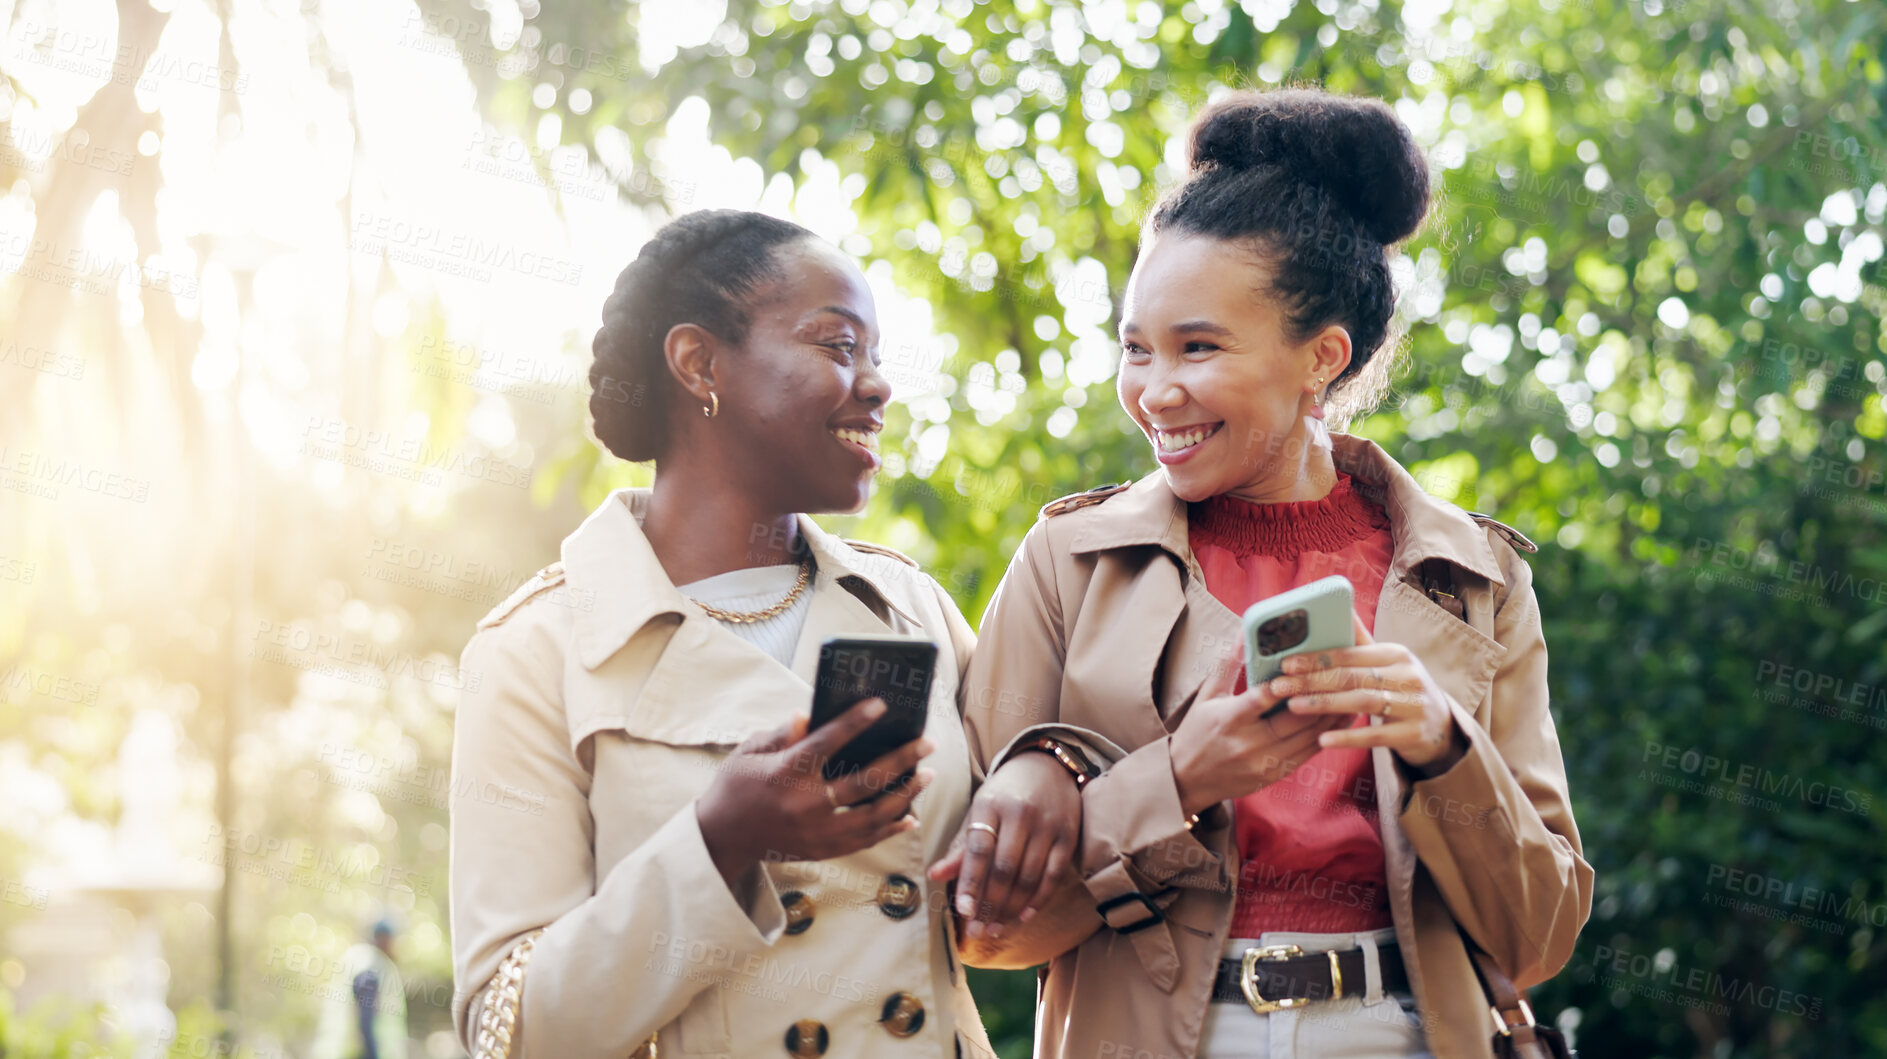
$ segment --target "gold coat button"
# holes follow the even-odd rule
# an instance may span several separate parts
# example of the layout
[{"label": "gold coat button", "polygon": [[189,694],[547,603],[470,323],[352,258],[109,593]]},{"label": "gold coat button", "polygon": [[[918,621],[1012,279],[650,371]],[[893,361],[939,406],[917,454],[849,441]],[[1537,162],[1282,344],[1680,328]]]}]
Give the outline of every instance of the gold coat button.
[{"label": "gold coat button", "polygon": [[880,1022],[891,1035],[901,1038],[911,1037],[920,1031],[925,1021],[925,1011],[920,999],[907,992],[898,992],[887,997],[883,1007]]},{"label": "gold coat button", "polygon": [[786,1031],[784,1043],[787,1053],[797,1059],[815,1059],[825,1053],[829,1046],[829,1034],[826,1027],[817,1020],[806,1019],[795,1023]]},{"label": "gold coat button", "polygon": [[904,919],[916,912],[921,907],[922,893],[919,884],[905,876],[893,874],[886,879],[877,892],[877,904],[882,913],[893,919]]},{"label": "gold coat button", "polygon": [[788,935],[798,935],[804,933],[812,924],[815,918],[815,907],[813,901],[801,891],[790,891],[780,896],[787,920],[784,932]]}]

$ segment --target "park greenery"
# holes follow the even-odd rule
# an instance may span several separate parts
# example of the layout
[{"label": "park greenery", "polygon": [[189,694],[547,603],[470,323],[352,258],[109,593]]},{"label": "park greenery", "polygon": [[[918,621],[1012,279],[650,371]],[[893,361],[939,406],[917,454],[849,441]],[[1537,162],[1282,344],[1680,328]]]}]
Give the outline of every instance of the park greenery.
[{"label": "park greenery", "polygon": [[[1533,995],[1590,1056],[1731,1057],[1887,1054],[1887,833],[1887,406],[1887,69],[1887,9],[1866,0],[1244,0],[712,2],[420,0],[416,30],[458,60],[485,121],[531,140],[551,205],[566,210],[553,171],[570,146],[650,222],[698,206],[705,175],[670,149],[680,123],[790,190],[836,179],[857,222],[840,243],[930,309],[929,327],[904,329],[883,355],[902,397],[889,414],[886,469],[865,512],[829,523],[922,560],[975,621],[1041,505],[1058,495],[1147,474],[1153,462],[1112,396],[1114,314],[1146,209],[1177,177],[1175,135],[1215,91],[1305,83],[1390,101],[1428,151],[1437,177],[1434,213],[1397,264],[1407,336],[1391,397],[1348,427],[1385,445],[1429,490],[1526,533],[1552,661],[1552,697],[1586,855],[1598,872],[1593,912],[1569,967]],[[189,473],[186,505],[133,540],[82,535],[26,499],[0,553],[36,557],[42,576],[0,598],[0,665],[73,675],[99,698],[85,707],[0,687],[0,769],[26,762],[65,792],[43,813],[111,825],[127,808],[112,763],[136,710],[158,709],[184,732],[180,799],[194,814],[185,852],[234,866],[248,835],[283,836],[314,851],[290,886],[259,857],[235,872],[227,959],[210,940],[218,897],[187,893],[159,906],[178,1043],[220,1035],[260,1054],[304,1054],[330,963],[377,907],[402,912],[415,1038],[436,1040],[449,1020],[442,798],[454,689],[449,666],[484,604],[371,576],[391,539],[531,570],[608,490],[649,476],[602,453],[586,433],[580,384],[515,412],[534,465],[528,493],[484,485],[433,503],[373,481],[336,500],[309,500],[301,471],[257,458]],[[126,446],[158,429],[187,433],[186,452],[222,451],[242,411],[193,379],[189,350],[205,325],[144,290],[142,320],[86,317],[17,279],[0,296],[0,322],[97,352],[105,372],[176,407],[101,429]],[[390,680],[329,680],[249,646],[255,622],[370,640]],[[435,303],[382,327],[372,289],[350,310],[374,319],[373,334],[344,354],[363,383],[360,353],[409,364],[465,309]],[[0,445],[85,427],[53,379],[6,379]],[[1005,1057],[1028,1055],[1036,980],[1027,972],[982,972],[974,979],[985,1020]],[[0,1005],[0,1055],[74,1054],[72,1012],[50,1004],[20,1015]],[[405,394],[435,441],[477,435],[481,394],[439,378]],[[356,86],[319,1],[249,12],[306,28],[309,65],[347,99]],[[26,187],[45,227],[88,205],[73,187],[0,161],[0,175]],[[23,878],[46,831],[0,821],[0,877]],[[155,229],[162,178],[127,188],[120,205],[140,241]],[[583,361],[596,307],[566,324],[559,353]],[[118,0],[120,31],[163,24],[140,0]],[[0,902],[0,930],[33,921],[34,908]],[[349,417],[395,421],[370,398],[351,397]],[[590,267],[612,275],[635,251],[627,243]],[[133,565],[135,593],[98,588]],[[101,396],[102,417],[141,405]],[[213,812],[219,775],[235,803]],[[126,110],[132,133],[160,116]]]}]

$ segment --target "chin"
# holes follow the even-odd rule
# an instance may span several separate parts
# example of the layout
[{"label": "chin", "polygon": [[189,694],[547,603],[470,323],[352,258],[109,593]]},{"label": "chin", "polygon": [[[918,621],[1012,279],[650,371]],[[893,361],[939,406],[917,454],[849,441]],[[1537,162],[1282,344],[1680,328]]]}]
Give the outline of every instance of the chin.
[{"label": "chin", "polygon": [[1189,503],[1204,501],[1223,492],[1212,476],[1184,467],[1180,468],[1162,467],[1162,471],[1170,489],[1178,498]]},{"label": "chin", "polygon": [[807,513],[855,514],[865,506],[871,494],[870,477],[858,481],[834,486],[819,490],[817,505],[807,508]]}]

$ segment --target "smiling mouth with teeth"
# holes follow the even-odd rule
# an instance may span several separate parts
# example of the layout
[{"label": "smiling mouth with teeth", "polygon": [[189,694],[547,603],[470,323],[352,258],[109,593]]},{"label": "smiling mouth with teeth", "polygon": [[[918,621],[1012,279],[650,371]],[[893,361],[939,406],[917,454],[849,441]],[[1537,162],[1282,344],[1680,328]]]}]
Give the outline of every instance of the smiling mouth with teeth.
[{"label": "smiling mouth with teeth", "polygon": [[831,432],[842,441],[848,441],[874,454],[878,451],[878,436],[876,432],[850,428],[837,428]]},{"label": "smiling mouth with teeth", "polygon": [[1160,450],[1166,452],[1177,452],[1197,445],[1218,432],[1222,428],[1223,422],[1209,425],[1190,427],[1183,430],[1171,432],[1155,429],[1154,433]]}]

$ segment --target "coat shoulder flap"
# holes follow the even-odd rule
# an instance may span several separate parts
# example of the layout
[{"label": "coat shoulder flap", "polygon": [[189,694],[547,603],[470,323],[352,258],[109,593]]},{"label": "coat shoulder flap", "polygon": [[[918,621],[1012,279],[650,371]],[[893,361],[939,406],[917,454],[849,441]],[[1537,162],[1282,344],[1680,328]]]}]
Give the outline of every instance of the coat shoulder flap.
[{"label": "coat shoulder flap", "polygon": [[562,562],[558,561],[547,566],[528,579],[477,623],[476,629],[481,631],[501,624],[531,599],[544,592],[557,588],[564,583],[565,574]]},{"label": "coat shoulder flap", "polygon": [[1053,501],[1043,507],[1041,513],[1043,517],[1052,517],[1103,502],[1112,496],[1130,487],[1132,482],[1124,482],[1094,488],[1084,492],[1068,495]]},{"label": "coat shoulder flap", "polygon": [[1469,516],[1479,525],[1496,531],[1518,551],[1529,553],[1536,553],[1539,547],[1517,530],[1487,515],[1476,512],[1468,512]]},{"label": "coat shoulder flap", "polygon": [[913,568],[920,568],[919,564],[914,560],[901,552],[877,543],[847,538],[841,538],[849,547],[861,552],[889,557]]}]

